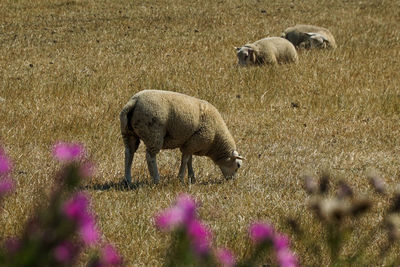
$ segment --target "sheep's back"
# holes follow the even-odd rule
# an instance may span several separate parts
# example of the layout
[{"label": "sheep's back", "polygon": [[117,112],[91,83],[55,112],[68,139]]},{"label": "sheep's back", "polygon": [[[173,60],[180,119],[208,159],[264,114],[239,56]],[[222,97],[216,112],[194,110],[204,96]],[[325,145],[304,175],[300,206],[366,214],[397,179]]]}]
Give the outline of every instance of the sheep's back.
[{"label": "sheep's back", "polygon": [[131,124],[136,134],[146,143],[146,138],[150,136],[159,138],[163,138],[163,148],[176,148],[182,146],[192,135],[199,128],[200,116],[200,110],[199,106],[201,100],[189,96],[174,92],[153,90],[145,90],[135,95],[137,100],[131,120]]},{"label": "sheep's back", "polygon": [[285,39],[280,37],[270,37],[259,40],[255,43],[258,47],[260,52],[266,56],[266,57],[271,56],[267,54],[273,54],[275,55],[278,62],[285,61],[297,61],[297,53],[295,48],[292,43]]},{"label": "sheep's back", "polygon": [[332,48],[336,48],[336,44],[335,39],[332,34],[329,30],[323,27],[313,25],[309,25],[299,24],[292,27],[287,28],[284,32],[286,38],[296,45],[299,45],[304,39],[301,35],[301,33],[318,33],[326,37],[329,41]]}]

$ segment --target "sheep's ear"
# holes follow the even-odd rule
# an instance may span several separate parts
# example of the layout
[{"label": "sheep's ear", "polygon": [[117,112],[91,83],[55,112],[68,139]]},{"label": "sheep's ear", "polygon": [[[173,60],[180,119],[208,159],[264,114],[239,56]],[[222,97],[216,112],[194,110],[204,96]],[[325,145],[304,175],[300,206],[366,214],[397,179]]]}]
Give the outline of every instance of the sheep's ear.
[{"label": "sheep's ear", "polygon": [[329,41],[324,35],[317,33],[306,33],[311,39],[320,40],[322,40],[322,42],[329,42]]},{"label": "sheep's ear", "polygon": [[235,156],[235,159],[246,160],[246,158],[242,156],[238,155],[239,156]]},{"label": "sheep's ear", "polygon": [[239,155],[240,154],[236,151],[233,151],[232,154],[231,159],[234,160],[238,159],[243,160],[245,160],[245,158]]},{"label": "sheep's ear", "polygon": [[237,53],[241,48],[242,47],[240,47],[234,47]]}]

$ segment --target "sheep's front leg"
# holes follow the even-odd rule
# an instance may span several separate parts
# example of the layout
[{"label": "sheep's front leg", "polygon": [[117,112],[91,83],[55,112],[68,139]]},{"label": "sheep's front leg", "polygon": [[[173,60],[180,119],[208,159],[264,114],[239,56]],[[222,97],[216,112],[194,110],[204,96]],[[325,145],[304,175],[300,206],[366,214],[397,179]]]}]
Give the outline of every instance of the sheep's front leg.
[{"label": "sheep's front leg", "polygon": [[154,183],[157,184],[159,183],[160,178],[157,166],[156,158],[156,154],[155,153],[153,157],[147,150],[146,155],[146,159],[149,171]]},{"label": "sheep's front leg", "polygon": [[191,158],[191,155],[189,154],[182,154],[181,164],[180,167],[178,175],[178,177],[183,184],[184,182],[184,178],[186,170],[186,167]]},{"label": "sheep's front leg", "polygon": [[190,155],[190,157],[187,163],[188,170],[189,182],[193,184],[196,182],[195,177],[195,176],[192,165],[192,155]]}]

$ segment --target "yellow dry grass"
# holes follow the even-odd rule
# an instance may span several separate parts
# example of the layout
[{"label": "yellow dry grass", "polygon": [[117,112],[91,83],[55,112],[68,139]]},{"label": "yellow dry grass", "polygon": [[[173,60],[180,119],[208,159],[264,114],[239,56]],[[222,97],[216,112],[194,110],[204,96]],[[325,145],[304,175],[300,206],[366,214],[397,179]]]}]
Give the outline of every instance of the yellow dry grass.
[{"label": "yellow dry grass", "polygon": [[[96,165],[96,176],[86,184],[105,239],[114,243],[130,266],[160,266],[169,238],[155,229],[152,219],[155,213],[168,206],[180,192],[190,193],[201,203],[200,216],[214,233],[214,243],[218,246],[227,246],[240,256],[247,252],[247,225],[254,220],[264,220],[276,224],[278,229],[285,230],[282,223],[287,215],[297,215],[315,237],[322,234],[306,206],[307,196],[302,189],[300,176],[305,170],[317,174],[326,166],[336,176],[345,178],[360,193],[370,193],[365,173],[367,168],[376,168],[391,187],[397,185],[400,174],[400,127],[399,123],[400,105],[400,3],[395,0],[380,1],[326,0],[294,1],[270,0],[171,1],[39,0],[2,0],[0,4],[0,141],[14,162],[13,177],[17,180],[18,190],[4,203],[0,218],[0,238],[15,235],[21,231],[23,224],[52,185],[52,175],[59,166],[51,157],[51,147],[58,140],[83,142]],[[179,151],[163,151],[158,158],[161,182],[158,186],[151,185],[144,157],[144,147],[140,148],[134,160],[133,178],[139,186],[132,190],[122,190],[116,185],[123,177],[123,147],[120,135],[118,114],[131,95],[146,88],[177,91],[207,100],[219,109],[236,141],[239,152],[247,158],[236,180],[224,182],[219,171],[208,158],[194,158],[194,167],[199,182],[191,187],[179,184],[176,177],[180,160]],[[329,28],[337,40],[338,48],[333,51],[300,51],[298,64],[287,65],[238,68],[233,47],[268,36],[279,36],[284,29],[297,23],[315,24]],[[372,214],[364,218],[356,227],[369,229],[382,219],[378,214],[388,200],[374,197],[375,205]],[[302,244],[293,240],[294,246],[304,265],[321,265]],[[371,256],[385,237],[379,232],[371,248]],[[343,253],[350,253],[357,245],[357,237],[353,237]]]}]

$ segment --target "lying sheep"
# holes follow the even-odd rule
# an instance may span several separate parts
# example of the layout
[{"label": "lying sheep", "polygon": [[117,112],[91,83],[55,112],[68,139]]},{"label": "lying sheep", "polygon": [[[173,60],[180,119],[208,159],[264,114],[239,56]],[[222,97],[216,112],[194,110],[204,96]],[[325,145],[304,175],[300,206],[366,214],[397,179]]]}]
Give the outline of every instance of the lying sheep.
[{"label": "lying sheep", "polygon": [[295,25],[297,26],[287,28],[282,34],[281,38],[282,37],[290,41],[294,45],[298,48],[304,48],[308,49],[317,48],[330,48],[334,49],[337,47],[335,40],[333,36],[328,29],[321,27],[310,25]]},{"label": "lying sheep", "polygon": [[196,181],[192,165],[192,155],[208,156],[218,165],[226,178],[233,177],[242,163],[243,158],[238,154],[234,140],[220,114],[214,106],[207,102],[190,96],[174,92],[154,90],[144,90],[134,95],[123,108],[120,114],[121,131],[125,147],[125,183],[131,183],[131,168],[134,154],[138,148],[141,139],[146,146],[146,158],[149,171],[154,183],[159,183],[159,175],[156,160],[156,156],[161,149],[169,149],[180,148],[182,156],[178,177],[183,182],[187,165],[189,179],[192,184]]},{"label": "lying sheep", "polygon": [[295,48],[290,42],[283,38],[277,37],[268,37],[246,45],[242,47],[235,47],[238,59],[238,63],[243,66],[247,65],[266,64],[274,64],[281,63],[298,62],[298,56]]}]

